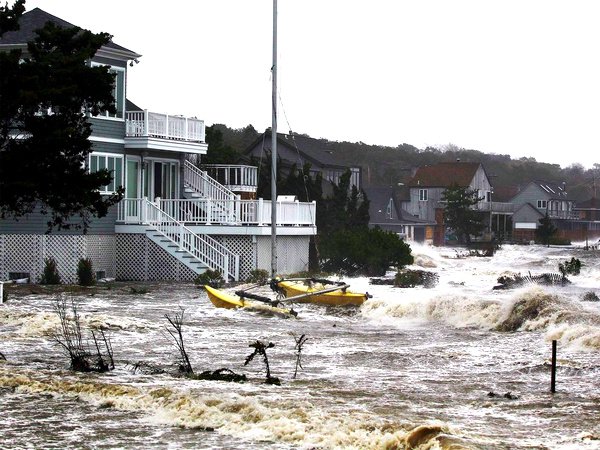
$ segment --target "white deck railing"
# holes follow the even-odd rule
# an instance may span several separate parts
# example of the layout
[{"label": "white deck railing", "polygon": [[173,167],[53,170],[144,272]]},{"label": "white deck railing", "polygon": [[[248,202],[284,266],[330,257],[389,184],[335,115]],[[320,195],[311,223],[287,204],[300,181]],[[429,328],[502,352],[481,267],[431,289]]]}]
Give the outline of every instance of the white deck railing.
[{"label": "white deck railing", "polygon": [[126,111],[126,137],[154,137],[166,139],[196,142],[205,142],[205,130],[204,121],[196,118],[189,118],[181,116],[175,116],[159,113],[155,113],[146,110],[142,111]]},{"label": "white deck railing", "polygon": [[212,178],[205,172],[201,170],[193,164],[186,160],[184,166],[184,178],[186,183],[203,197],[216,200],[222,200],[227,201],[234,200],[238,197],[234,193]]},{"label": "white deck railing", "polygon": [[239,280],[239,257],[210,236],[197,234],[168,214],[157,205],[145,199],[127,199],[124,203],[123,212],[139,211],[142,222],[158,232],[203,263],[213,269],[218,269],[225,279]]},{"label": "white deck railing", "polygon": [[209,176],[216,180],[221,184],[227,186],[230,190],[249,192],[256,192],[258,184],[258,168],[254,166],[242,165],[228,165],[212,164],[203,166]]},{"label": "white deck railing", "polygon": [[[157,204],[152,204],[177,221],[189,225],[232,225],[271,226],[271,201],[261,200],[241,200],[237,198],[233,200],[185,199],[170,200],[166,199],[157,199]],[[316,202],[282,202],[277,202],[277,226],[316,226]],[[119,204],[117,221],[128,224],[140,224],[147,223],[149,214],[145,199],[124,199]]]}]

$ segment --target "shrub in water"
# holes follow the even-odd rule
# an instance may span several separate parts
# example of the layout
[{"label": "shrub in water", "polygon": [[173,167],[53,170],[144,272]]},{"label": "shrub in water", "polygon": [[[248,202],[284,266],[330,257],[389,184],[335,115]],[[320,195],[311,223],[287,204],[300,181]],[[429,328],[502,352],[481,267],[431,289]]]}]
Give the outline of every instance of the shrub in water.
[{"label": "shrub in water", "polygon": [[41,284],[54,285],[61,284],[61,281],[56,262],[53,257],[45,258],[45,265],[44,270],[39,282]]},{"label": "shrub in water", "polygon": [[95,284],[95,278],[93,270],[92,261],[88,258],[81,258],[78,263],[77,274],[78,280],[78,284],[82,286],[91,286]]},{"label": "shrub in water", "polygon": [[261,269],[256,269],[251,271],[249,276],[247,282],[252,283],[257,283],[262,285],[266,284],[269,278],[269,274],[267,270]]},{"label": "shrub in water", "polygon": [[194,280],[195,285],[208,285],[215,288],[219,288],[223,286],[225,282],[219,270],[214,270],[208,269],[207,271],[198,275]]}]

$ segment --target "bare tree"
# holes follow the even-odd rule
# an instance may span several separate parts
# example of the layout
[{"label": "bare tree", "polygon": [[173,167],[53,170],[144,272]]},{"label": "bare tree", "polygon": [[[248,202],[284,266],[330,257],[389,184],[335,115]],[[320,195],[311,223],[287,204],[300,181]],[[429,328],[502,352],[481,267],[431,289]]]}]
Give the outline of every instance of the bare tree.
[{"label": "bare tree", "polygon": [[180,313],[171,318],[169,315],[164,315],[172,327],[173,327],[174,331],[169,328],[165,328],[175,342],[176,347],[178,348],[180,357],[179,366],[179,371],[187,376],[193,375],[194,372],[184,345],[183,334],[183,329],[184,309],[180,307]]},{"label": "bare tree", "polygon": [[114,363],[112,347],[103,330],[100,329],[101,339],[104,344],[104,355],[97,338],[93,331],[91,332],[95,348],[95,353],[91,351],[88,343],[84,341],[81,326],[81,319],[75,303],[71,299],[70,312],[67,306],[67,302],[64,296],[60,296],[56,300],[54,307],[60,321],[60,326],[53,335],[54,340],[61,346],[70,359],[72,370],[83,372],[105,372],[114,369]]}]

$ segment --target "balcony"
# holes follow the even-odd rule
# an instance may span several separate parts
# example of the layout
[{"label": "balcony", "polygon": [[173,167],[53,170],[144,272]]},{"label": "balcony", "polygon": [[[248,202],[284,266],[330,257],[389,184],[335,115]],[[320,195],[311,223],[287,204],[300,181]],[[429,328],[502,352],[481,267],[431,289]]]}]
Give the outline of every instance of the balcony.
[{"label": "balcony", "polygon": [[237,193],[247,192],[248,193],[254,193],[257,191],[258,177],[258,168],[254,166],[240,165],[203,165],[202,167],[207,173],[211,177],[231,191]]},{"label": "balcony", "polygon": [[190,118],[177,115],[170,115],[145,111],[128,111],[125,116],[126,124],[125,147],[132,149],[149,149],[162,150],[200,154],[205,154],[208,146],[205,142],[205,128],[204,121],[196,118]]},{"label": "balcony", "polygon": [[[219,200],[197,199],[190,200],[180,199],[158,199],[154,204],[176,221],[188,225],[200,226],[204,225],[251,226],[266,227],[271,225],[271,201],[262,199],[254,200]],[[316,202],[277,201],[277,226],[286,227],[316,227]],[[148,213],[145,206],[147,203],[145,199],[123,199],[118,205],[118,211],[117,222],[124,224],[142,224],[147,223]]]}]

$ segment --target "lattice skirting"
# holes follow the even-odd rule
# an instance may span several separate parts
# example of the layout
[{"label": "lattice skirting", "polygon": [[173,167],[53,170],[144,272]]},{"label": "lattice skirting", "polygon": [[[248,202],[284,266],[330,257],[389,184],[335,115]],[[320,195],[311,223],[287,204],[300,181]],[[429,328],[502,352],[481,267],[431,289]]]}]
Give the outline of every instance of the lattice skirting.
[{"label": "lattice skirting", "polygon": [[[0,236],[0,280],[9,280],[9,273],[28,273],[32,282],[38,282],[43,272],[45,258],[52,257],[56,260],[61,279],[64,283],[75,283],[77,279],[77,265],[80,258],[91,258],[94,272],[104,272],[104,276],[124,280],[149,281],[191,281],[197,276],[194,272],[142,234],[93,235],[79,236],[57,235],[31,235],[9,234]],[[240,256],[240,280],[247,280],[251,271],[257,268],[270,271],[271,237],[235,236],[213,236],[218,240]],[[278,240],[278,274],[289,274],[306,270],[308,266],[308,250],[309,236],[280,236]]]},{"label": "lattice skirting", "polygon": [[[277,236],[277,273],[283,275],[287,275],[308,270],[309,258],[309,248],[310,236]],[[257,268],[267,270],[270,274],[271,270],[271,240],[270,236],[262,236],[257,238]]]},{"label": "lattice skirting", "polygon": [[92,260],[94,272],[103,272],[105,277],[115,277],[115,236],[105,235],[79,235],[75,236],[65,235],[40,235],[6,234],[0,236],[0,280],[9,280],[9,273],[28,273],[31,282],[38,282],[43,272],[46,258],[52,257],[56,262],[58,271],[63,283],[75,283],[77,279],[77,266],[80,258],[88,258]]}]

